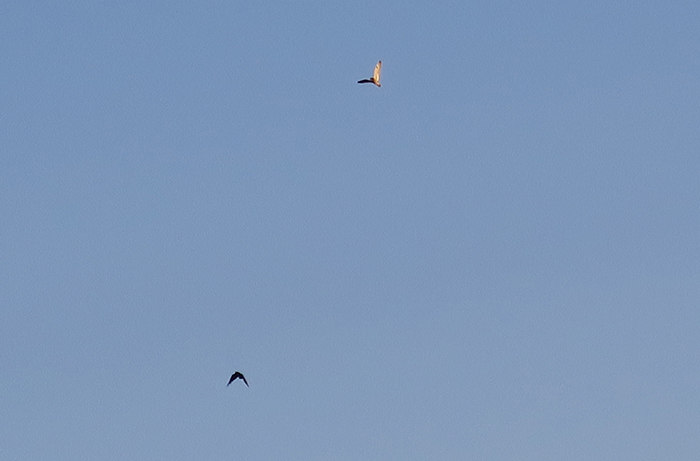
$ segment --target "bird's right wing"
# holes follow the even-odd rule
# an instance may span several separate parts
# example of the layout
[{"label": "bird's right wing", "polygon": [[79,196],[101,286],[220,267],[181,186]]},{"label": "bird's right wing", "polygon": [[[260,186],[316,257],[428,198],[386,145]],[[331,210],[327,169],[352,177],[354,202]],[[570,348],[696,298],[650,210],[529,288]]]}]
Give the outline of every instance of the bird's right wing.
[{"label": "bird's right wing", "polygon": [[382,62],[380,59],[376,65],[374,71],[373,76],[375,83],[379,84],[380,82],[381,70],[382,66]]}]

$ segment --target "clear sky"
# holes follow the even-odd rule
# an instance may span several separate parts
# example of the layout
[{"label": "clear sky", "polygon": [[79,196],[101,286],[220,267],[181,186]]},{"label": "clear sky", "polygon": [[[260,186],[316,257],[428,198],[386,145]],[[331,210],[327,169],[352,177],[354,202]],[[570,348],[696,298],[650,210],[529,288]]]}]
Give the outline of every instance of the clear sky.
[{"label": "clear sky", "polygon": [[[173,1],[5,1],[0,10],[0,458],[10,460],[533,460],[700,460],[700,4],[696,1],[315,1]],[[383,60],[382,88],[356,84]],[[250,384],[225,384],[235,369],[244,373]]]}]

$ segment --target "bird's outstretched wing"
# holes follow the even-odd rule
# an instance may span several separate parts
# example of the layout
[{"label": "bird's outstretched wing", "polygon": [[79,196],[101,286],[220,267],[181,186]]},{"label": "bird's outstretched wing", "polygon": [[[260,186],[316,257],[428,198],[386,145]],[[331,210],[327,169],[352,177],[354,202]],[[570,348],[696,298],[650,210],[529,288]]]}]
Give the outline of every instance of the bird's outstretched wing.
[{"label": "bird's outstretched wing", "polygon": [[381,70],[382,66],[382,62],[380,59],[376,65],[374,69],[373,76],[374,83],[378,86],[381,86],[380,83]]},{"label": "bird's outstretched wing", "polygon": [[358,83],[374,83],[372,79],[363,79],[357,82]]}]

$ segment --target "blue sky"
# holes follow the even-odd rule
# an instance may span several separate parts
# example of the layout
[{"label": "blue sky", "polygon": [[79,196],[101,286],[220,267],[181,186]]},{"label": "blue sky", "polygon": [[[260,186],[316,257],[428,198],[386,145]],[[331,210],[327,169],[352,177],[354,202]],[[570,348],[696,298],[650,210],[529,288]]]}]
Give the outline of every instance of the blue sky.
[{"label": "blue sky", "polygon": [[[201,459],[292,460],[692,460],[700,458],[700,121],[700,3],[688,1],[499,2],[281,1],[253,2],[8,2],[0,8],[0,380],[0,456],[4,459],[180,460]],[[382,88],[355,84],[383,60]],[[234,369],[244,372],[251,386],[225,383]]]}]

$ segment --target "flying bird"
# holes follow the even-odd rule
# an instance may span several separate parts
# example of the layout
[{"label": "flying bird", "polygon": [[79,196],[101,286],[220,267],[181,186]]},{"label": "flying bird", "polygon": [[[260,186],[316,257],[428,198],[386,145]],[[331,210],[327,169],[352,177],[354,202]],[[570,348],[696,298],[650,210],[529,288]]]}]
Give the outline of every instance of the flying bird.
[{"label": "flying bird", "polygon": [[380,59],[376,65],[374,69],[373,75],[374,76],[369,79],[364,79],[357,82],[361,84],[366,83],[372,83],[376,85],[377,87],[381,87],[380,81],[380,77],[382,65],[382,61]]},{"label": "flying bird", "polygon": [[235,380],[239,378],[242,379],[245,384],[249,387],[248,383],[246,379],[243,374],[237,371],[233,374],[232,374],[227,385],[227,387]]}]

